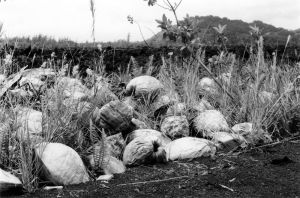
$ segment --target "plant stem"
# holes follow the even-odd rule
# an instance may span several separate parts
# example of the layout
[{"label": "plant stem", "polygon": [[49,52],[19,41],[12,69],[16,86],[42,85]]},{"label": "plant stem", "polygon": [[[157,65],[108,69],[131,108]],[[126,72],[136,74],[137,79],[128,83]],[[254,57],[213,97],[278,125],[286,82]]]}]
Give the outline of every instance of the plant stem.
[{"label": "plant stem", "polygon": [[179,23],[177,15],[176,10],[181,3],[183,1],[181,0],[179,4],[175,7],[171,4],[169,0],[167,0],[168,5],[173,13],[178,27],[179,25]]},{"label": "plant stem", "polygon": [[134,22],[138,25],[139,30],[144,42],[147,46],[148,47],[150,47],[146,40],[145,39],[144,35],[143,34],[139,23],[138,22]]}]

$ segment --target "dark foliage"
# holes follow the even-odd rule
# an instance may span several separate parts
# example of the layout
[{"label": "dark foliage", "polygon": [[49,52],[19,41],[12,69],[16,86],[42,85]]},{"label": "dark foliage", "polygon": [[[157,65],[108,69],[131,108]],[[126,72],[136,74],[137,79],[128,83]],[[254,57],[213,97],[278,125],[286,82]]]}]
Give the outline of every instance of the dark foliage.
[{"label": "dark foliage", "polygon": [[[241,20],[231,20],[227,18],[222,18],[215,16],[196,16],[194,17],[189,17],[194,30],[197,31],[203,44],[211,46],[217,44],[217,32],[212,28],[220,25],[227,25],[224,34],[228,38],[227,45],[248,45],[251,41],[251,37],[249,33],[250,27],[256,25],[260,29],[263,36],[265,40],[265,45],[269,46],[274,48],[281,45],[285,45],[288,37],[291,34],[291,38],[289,46],[300,46],[300,34],[299,29],[294,31],[290,31],[283,28],[278,28],[260,21],[254,21],[251,23],[247,23]],[[163,34],[164,33],[160,32],[147,41],[151,45],[155,45],[155,46],[168,43],[163,40]]]},{"label": "dark foliage", "polygon": [[[5,51],[14,51],[14,58],[16,64],[22,67],[28,65],[28,68],[36,68],[41,66],[43,62],[51,59],[51,54],[55,52],[55,60],[57,65],[61,66],[63,60],[70,65],[75,65],[79,64],[82,71],[87,68],[91,68],[100,63],[97,63],[101,54],[98,48],[84,47],[60,48],[46,49],[34,48],[30,47],[24,48],[15,48],[12,46],[7,46],[8,49],[1,51],[0,54],[1,58],[5,56]],[[173,57],[178,56],[182,58],[186,56],[185,52],[180,50],[180,47],[171,47],[161,47],[157,48],[153,47],[152,48],[146,47],[122,48],[117,48],[109,47],[103,48],[104,54],[104,64],[108,73],[126,70],[128,64],[132,55],[140,66],[145,66],[148,61],[150,56],[154,54],[153,61],[153,65],[156,66],[162,65],[161,56],[169,57],[168,53],[173,51]],[[243,58],[247,60],[249,56],[249,51],[247,47],[243,46],[228,46],[228,51],[236,54],[238,58]],[[281,59],[281,56],[284,50],[284,46],[279,46],[275,48],[266,45],[265,50],[265,54],[266,58],[271,58],[274,51],[276,51],[279,59]],[[300,47],[290,47],[285,52],[285,57],[290,61],[299,61],[299,57],[294,52],[300,51]],[[217,47],[204,47],[206,59],[218,54],[218,50]]]}]

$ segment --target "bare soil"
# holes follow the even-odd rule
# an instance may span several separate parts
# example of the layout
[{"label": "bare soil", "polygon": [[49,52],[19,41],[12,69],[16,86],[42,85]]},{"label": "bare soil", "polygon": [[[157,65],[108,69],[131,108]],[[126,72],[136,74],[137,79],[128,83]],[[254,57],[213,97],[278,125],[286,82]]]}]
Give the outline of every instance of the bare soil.
[{"label": "bare soil", "polygon": [[236,155],[220,154],[214,159],[198,159],[191,161],[171,162],[167,164],[160,164],[143,166],[128,168],[125,174],[115,175],[113,179],[107,183],[98,181],[77,185],[67,186],[60,190],[49,190],[51,191],[39,190],[33,194],[25,193],[26,194],[10,197],[95,197],[232,197],[300,197],[300,138],[272,146],[266,146]]}]

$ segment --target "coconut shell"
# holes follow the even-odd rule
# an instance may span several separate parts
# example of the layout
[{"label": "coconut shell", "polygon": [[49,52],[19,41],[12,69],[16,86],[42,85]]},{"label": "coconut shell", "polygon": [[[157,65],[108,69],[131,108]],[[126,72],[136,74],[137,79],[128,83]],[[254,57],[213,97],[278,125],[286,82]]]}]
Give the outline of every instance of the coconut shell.
[{"label": "coconut shell", "polygon": [[15,176],[8,172],[3,170],[0,167],[0,195],[5,192],[18,190],[21,189],[22,189],[22,184],[20,180]]},{"label": "coconut shell", "polygon": [[197,132],[203,137],[212,137],[214,132],[218,132],[222,131],[226,132],[231,130],[230,129],[225,118],[222,114],[222,113],[216,110],[206,110],[198,115],[193,121],[194,126]]},{"label": "coconut shell", "polygon": [[92,114],[92,120],[95,125],[99,128],[103,128],[109,130],[111,136],[118,133],[121,132],[124,136],[134,130],[135,126],[133,125],[131,121],[133,117],[133,109],[127,105],[117,100],[118,101],[112,101],[102,107],[101,109],[95,108]]},{"label": "coconut shell", "polygon": [[161,131],[169,137],[173,139],[180,137],[184,137],[189,136],[189,124],[187,119],[186,116],[172,116],[165,118],[161,125]]},{"label": "coconut shell", "polygon": [[162,146],[165,146],[171,142],[171,139],[166,136],[162,133],[158,131],[151,129],[139,129],[134,131],[129,134],[128,135],[126,139],[126,144],[128,144],[133,140],[136,138],[140,137],[153,136],[154,136],[160,139],[161,141]]},{"label": "coconut shell", "polygon": [[111,155],[117,158],[121,158],[122,157],[122,153],[125,147],[126,146],[125,141],[121,133],[119,133],[114,135],[106,137],[107,141],[109,150]]},{"label": "coconut shell", "polygon": [[57,185],[66,185],[84,183],[89,181],[89,176],[83,163],[79,155],[71,148],[63,144],[59,143],[51,143],[43,142],[35,146],[35,152],[41,161],[43,165],[42,167],[43,173],[46,179]]},{"label": "coconut shell", "polygon": [[218,149],[225,150],[225,151],[229,151],[235,148],[240,146],[241,144],[246,143],[246,141],[243,136],[236,134],[224,132],[215,132],[212,138],[212,141],[217,145]]},{"label": "coconut shell", "polygon": [[155,77],[149,76],[143,75],[145,76],[140,76],[133,79],[127,84],[126,89],[126,95],[131,95],[135,97],[139,97],[148,96],[153,93],[158,93],[163,87],[162,83],[157,79]]},{"label": "coconut shell", "polygon": [[150,135],[146,136],[141,136],[136,138],[129,143],[125,148],[123,155],[123,161],[125,165],[130,166],[145,164],[150,164],[158,162],[165,162],[166,160],[165,156],[165,152],[162,146],[162,140],[156,136]]},{"label": "coconut shell", "polygon": [[201,157],[205,157],[214,156],[216,149],[214,143],[206,139],[191,137],[184,137],[173,141],[165,147],[166,154],[167,160],[173,160],[192,159]]},{"label": "coconut shell", "polygon": [[27,135],[29,135],[29,139],[34,138],[34,136],[40,136],[42,132],[42,123],[43,117],[42,112],[32,109],[23,107],[18,107],[16,110],[16,119],[18,128],[17,131],[17,136],[19,140],[26,138],[27,138]]}]

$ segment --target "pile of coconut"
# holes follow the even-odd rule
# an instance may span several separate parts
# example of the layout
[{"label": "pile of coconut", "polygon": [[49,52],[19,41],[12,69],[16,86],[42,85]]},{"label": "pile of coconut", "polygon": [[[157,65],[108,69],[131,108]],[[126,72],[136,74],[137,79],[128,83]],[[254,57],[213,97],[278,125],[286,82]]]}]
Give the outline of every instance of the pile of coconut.
[{"label": "pile of coconut", "polygon": [[[157,78],[150,76],[139,76],[129,81],[124,92],[125,97],[121,99],[111,91],[111,85],[90,70],[86,73],[93,79],[93,86],[86,86],[80,79],[56,72],[52,69],[45,68],[22,70],[18,73],[1,80],[0,97],[7,97],[15,101],[20,101],[18,105],[14,107],[14,120],[15,130],[8,130],[11,125],[11,120],[3,120],[0,126],[0,141],[1,149],[5,144],[5,138],[8,132],[20,142],[25,139],[29,142],[41,168],[39,174],[43,181],[50,182],[55,185],[66,185],[83,183],[93,180],[89,170],[97,170],[96,179],[101,180],[110,180],[114,174],[120,174],[126,172],[126,167],[130,167],[145,164],[164,163],[176,160],[191,159],[203,157],[212,157],[218,152],[227,152],[246,144],[253,131],[253,123],[241,123],[233,126],[229,126],[224,115],[210,104],[207,100],[203,99],[193,107],[189,107],[180,101],[178,94],[165,89],[163,85]],[[62,122],[73,120],[76,124],[87,130],[93,130],[99,139],[90,142],[89,148],[93,151],[83,156],[78,154],[71,144],[66,145],[60,142],[54,142],[50,134],[45,134],[45,128],[51,127],[44,123],[45,114],[57,111],[57,109],[72,112],[68,116],[57,118]],[[22,173],[16,174],[7,167],[2,166],[4,170],[0,169],[0,192],[22,188],[21,177]],[[145,118],[155,120],[157,124],[155,128],[142,121],[144,116],[136,110],[140,102],[150,104],[154,114],[152,118]],[[212,79],[205,77],[199,83],[199,89],[208,92],[216,92],[218,88]],[[47,112],[28,106],[23,106],[24,101],[33,101],[38,97],[42,95],[41,104],[47,99]],[[62,104],[57,104],[54,95],[59,92]],[[193,109],[194,116],[191,120],[186,108]],[[5,148],[0,153],[2,160],[5,153]],[[88,135],[82,132],[83,136]]]}]

